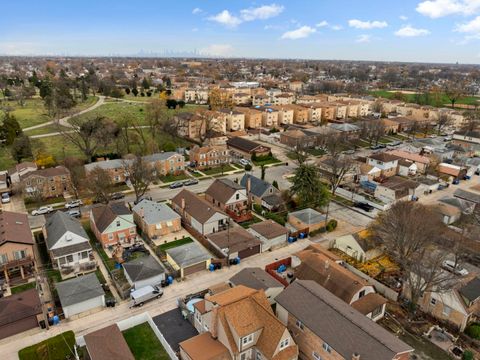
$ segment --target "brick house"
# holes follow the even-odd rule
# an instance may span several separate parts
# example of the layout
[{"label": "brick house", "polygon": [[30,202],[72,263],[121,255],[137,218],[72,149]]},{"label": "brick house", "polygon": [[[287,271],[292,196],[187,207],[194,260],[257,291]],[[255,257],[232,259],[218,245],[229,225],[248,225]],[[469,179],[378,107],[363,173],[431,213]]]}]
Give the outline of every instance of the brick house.
[{"label": "brick house", "polygon": [[244,130],[245,126],[245,114],[242,112],[234,110],[226,109],[221,109],[217,111],[220,115],[222,117],[224,117],[226,125],[226,131],[235,131]]},{"label": "brick house", "polygon": [[0,213],[0,227],[2,230],[0,233],[0,279],[2,279],[7,283],[13,283],[26,281],[29,278],[34,276],[34,267],[33,236],[29,224],[27,214],[5,211],[0,212]]},{"label": "brick house", "polygon": [[264,156],[268,156],[271,152],[271,148],[257,143],[247,139],[239,137],[234,137],[227,140],[227,144],[228,148],[238,155],[244,157],[250,158],[254,153],[258,157]]},{"label": "brick house", "polygon": [[257,359],[274,360],[296,360],[298,356],[298,349],[286,326],[277,319],[263,290],[256,290],[240,285],[210,296],[206,296],[204,300],[196,303],[194,307],[194,326],[200,334],[180,343],[180,359],[185,360],[215,359],[220,360],[226,359],[239,360]]},{"label": "brick house", "polygon": [[158,177],[166,175],[171,174],[177,175],[184,172],[185,168],[185,160],[184,156],[178,153],[174,152],[162,152],[150,155],[144,156],[143,159],[152,169],[154,175]]},{"label": "brick house", "polygon": [[105,159],[107,160],[98,161],[84,165],[85,172],[87,179],[90,174],[93,171],[97,168],[99,168],[107,172],[111,180],[114,184],[125,183],[128,174],[125,168],[132,160],[116,159]]},{"label": "brick house", "polygon": [[229,164],[231,160],[230,152],[226,146],[218,145],[220,146],[208,146],[200,147],[196,144],[190,151],[189,156],[191,164],[195,164],[196,169],[203,169],[207,168],[221,166],[219,165]]},{"label": "brick house", "polygon": [[71,192],[72,188],[70,174],[69,170],[63,166],[58,166],[56,167],[36,170],[21,176],[20,178],[26,197],[40,195],[44,198],[49,198],[62,196],[66,193]]},{"label": "brick house", "polygon": [[383,153],[378,153],[368,156],[367,160],[367,164],[374,167],[380,169],[382,177],[389,177],[393,176],[397,174],[398,162],[400,158],[398,156],[385,152],[381,152]]},{"label": "brick house", "polygon": [[102,245],[104,248],[118,244],[127,245],[134,243],[137,238],[137,233],[136,228],[131,211],[126,207],[124,203],[116,202],[105,205],[99,205],[91,209],[90,214],[90,226],[97,239]]},{"label": "brick house", "polygon": [[244,221],[251,218],[251,213],[247,193],[245,187],[228,179],[216,179],[205,192],[205,200],[223,210],[236,221]]},{"label": "brick house", "polygon": [[180,137],[188,138],[197,140],[203,138],[207,131],[207,119],[204,113],[195,112],[197,113],[184,112],[177,114],[174,118],[175,123],[177,128],[177,132]]},{"label": "brick house", "polygon": [[286,325],[299,349],[299,358],[303,360],[350,360],[373,359],[409,360],[413,349],[395,336],[348,305],[315,282],[306,280],[297,280],[276,297],[276,314],[282,324]]},{"label": "brick house", "polygon": [[166,235],[180,231],[182,229],[181,224],[181,216],[178,214],[167,205],[163,203],[159,203],[145,199],[133,207],[133,217],[135,222],[146,236],[151,239],[156,239]]}]

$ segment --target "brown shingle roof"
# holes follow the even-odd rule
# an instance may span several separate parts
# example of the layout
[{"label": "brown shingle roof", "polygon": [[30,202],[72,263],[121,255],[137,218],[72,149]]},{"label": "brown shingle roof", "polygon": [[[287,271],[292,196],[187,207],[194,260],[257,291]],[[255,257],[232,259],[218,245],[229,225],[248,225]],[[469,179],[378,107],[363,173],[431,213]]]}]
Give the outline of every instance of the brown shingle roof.
[{"label": "brown shingle roof", "polygon": [[24,244],[33,245],[33,238],[29,224],[27,215],[20,213],[5,211],[0,211],[0,245],[1,245],[7,242],[11,242]]},{"label": "brown shingle roof", "polygon": [[183,189],[172,199],[172,203],[181,208],[182,204],[182,198],[185,202],[185,212],[201,223],[204,223],[210,219],[215,213],[219,213],[226,216],[226,214],[205,200],[199,197],[195,194],[188,190]]},{"label": "brown shingle roof", "polygon": [[218,201],[223,204],[224,204],[233,196],[236,191],[246,189],[237,183],[236,183],[229,179],[216,179],[208,188],[205,193],[206,195],[211,196],[214,200]]},{"label": "brown shingle roof", "polygon": [[229,252],[233,253],[253,247],[261,244],[261,241],[259,240],[246,230],[241,227],[234,227],[234,228],[211,234],[207,235],[209,241],[217,245],[220,249],[229,248]]},{"label": "brown shingle roof", "polygon": [[62,166],[58,166],[53,168],[40,169],[26,174],[21,177],[22,180],[33,176],[46,177],[46,178],[58,176],[65,176],[69,175],[69,173],[68,169]]},{"label": "brown shingle roof", "polygon": [[301,264],[295,271],[295,277],[302,280],[312,280],[319,284],[339,298],[350,304],[355,294],[361,290],[365,286],[369,286],[368,282],[349,271],[339,264],[330,260],[325,255],[306,250],[301,252],[297,255],[301,260]]},{"label": "brown shingle roof", "polygon": [[90,356],[91,360],[109,360],[113,359],[120,360],[135,360],[133,355],[117,324],[113,324],[97,331],[92,332],[84,336],[84,338],[88,352]]},{"label": "brown shingle roof", "polygon": [[369,158],[379,161],[386,162],[390,162],[401,159],[400,158],[400,157],[384,152],[380,152],[382,153],[378,153],[370,155]]},{"label": "brown shingle roof", "polygon": [[288,234],[288,229],[283,226],[272,220],[266,220],[252,225],[250,228],[266,238],[271,239],[283,235]]},{"label": "brown shingle roof", "polygon": [[118,202],[116,203],[111,203],[107,205],[102,205],[92,208],[92,214],[94,222],[98,230],[102,233],[118,216],[131,214],[129,210],[124,203]]},{"label": "brown shingle roof", "polygon": [[364,315],[366,315],[372,312],[377,308],[381,306],[388,301],[382,296],[376,293],[369,293],[358,300],[352,303],[351,306]]},{"label": "brown shingle roof", "polygon": [[179,344],[180,348],[187,353],[188,357],[192,360],[230,360],[231,358],[230,354],[228,350],[220,341],[213,339],[210,332],[206,332],[196,336],[184,341]]},{"label": "brown shingle roof", "polygon": [[43,313],[42,310],[40,299],[36,289],[30,289],[25,291],[0,299],[0,326],[4,326],[29,317]]},{"label": "brown shingle roof", "polygon": [[270,149],[270,148],[244,138],[238,137],[233,137],[228,140],[227,143],[228,146],[231,146],[241,150],[245,152],[251,153],[260,148]]}]

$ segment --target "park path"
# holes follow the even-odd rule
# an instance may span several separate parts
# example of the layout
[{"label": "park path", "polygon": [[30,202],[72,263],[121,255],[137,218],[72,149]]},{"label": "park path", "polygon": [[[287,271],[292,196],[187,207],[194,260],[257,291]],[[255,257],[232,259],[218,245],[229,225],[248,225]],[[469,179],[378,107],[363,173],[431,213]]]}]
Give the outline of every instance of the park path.
[{"label": "park path", "polygon": [[[24,130],[22,131],[27,131],[36,129],[44,127],[52,124],[57,123],[62,126],[67,127],[72,127],[72,125],[67,121],[73,117],[78,116],[91,111],[101,106],[105,103],[105,96],[99,95],[98,97],[98,101],[93,105],[83,110],[78,112],[59,119],[57,120],[53,120],[37,125],[22,129]],[[50,137],[53,133],[51,134],[43,134],[46,135],[50,135]],[[32,136],[30,137],[34,137],[36,136]]]}]

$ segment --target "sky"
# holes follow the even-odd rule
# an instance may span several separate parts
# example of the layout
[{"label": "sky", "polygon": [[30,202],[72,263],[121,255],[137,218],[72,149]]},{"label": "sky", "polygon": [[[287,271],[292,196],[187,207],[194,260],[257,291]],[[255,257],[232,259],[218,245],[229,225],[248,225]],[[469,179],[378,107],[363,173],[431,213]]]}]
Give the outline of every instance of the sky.
[{"label": "sky", "polygon": [[0,55],[74,55],[95,56],[180,53],[192,52],[208,56],[262,58],[284,58],[393,61],[459,63],[480,64],[480,0],[281,0],[269,1],[209,0],[145,1],[123,0],[19,0],[2,2],[0,22]]}]

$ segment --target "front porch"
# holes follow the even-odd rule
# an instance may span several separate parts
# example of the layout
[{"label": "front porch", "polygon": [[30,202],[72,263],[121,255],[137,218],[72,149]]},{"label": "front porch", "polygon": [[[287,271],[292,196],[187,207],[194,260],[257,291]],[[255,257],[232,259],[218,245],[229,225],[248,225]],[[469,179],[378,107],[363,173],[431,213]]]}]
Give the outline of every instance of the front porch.
[{"label": "front porch", "polygon": [[1,272],[0,273],[0,280],[2,280],[11,287],[12,286],[19,285],[27,282],[30,278],[34,277],[34,273],[35,269],[34,264],[34,260],[32,256],[27,256],[27,257],[20,259],[9,261],[5,263],[0,265]]}]

